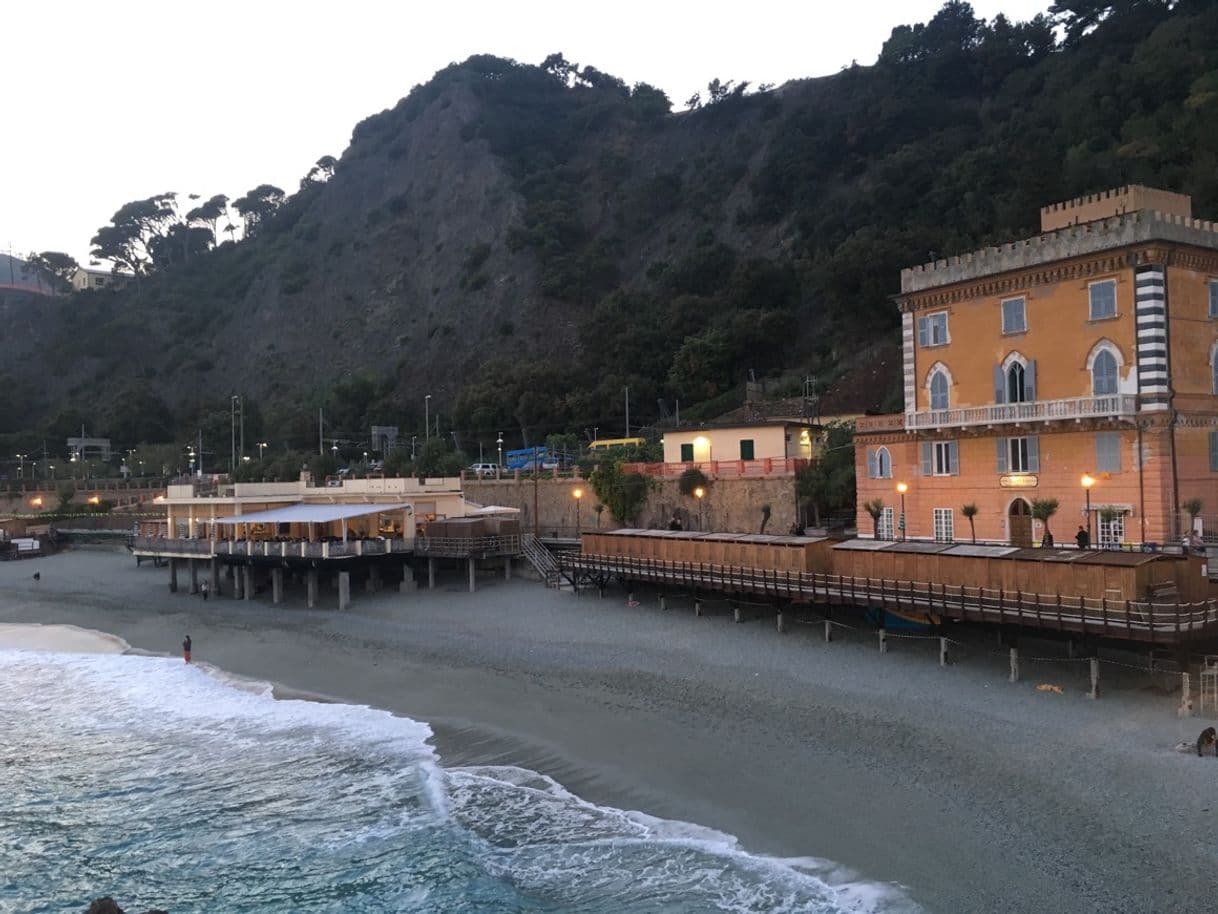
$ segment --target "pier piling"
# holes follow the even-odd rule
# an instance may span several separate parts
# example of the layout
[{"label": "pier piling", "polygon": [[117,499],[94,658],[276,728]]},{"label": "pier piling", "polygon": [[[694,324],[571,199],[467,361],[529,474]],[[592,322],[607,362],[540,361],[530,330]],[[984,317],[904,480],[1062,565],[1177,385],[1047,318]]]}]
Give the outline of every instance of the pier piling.
[{"label": "pier piling", "polygon": [[1010,664],[1009,681],[1013,683],[1019,681],[1020,675],[1018,647],[1010,647],[1009,652]]},{"label": "pier piling", "polygon": [[881,654],[887,653],[887,638],[885,629],[881,628],[878,633],[879,645],[879,649]]},{"label": "pier piling", "polygon": [[190,594],[199,594],[199,587],[198,562],[192,559],[188,560],[190,575]]},{"label": "pier piling", "polygon": [[283,602],[284,582],[284,572],[283,568],[274,568],[271,570],[272,586],[272,600],[273,604],[279,604]]},{"label": "pier piling", "polygon": [[318,601],[318,571],[314,568],[310,568],[306,574],[306,599],[307,607],[311,609],[315,607]]},{"label": "pier piling", "polygon": [[1090,678],[1091,686],[1087,696],[1092,699],[1098,699],[1099,695],[1099,658],[1093,656],[1090,660]]},{"label": "pier piling", "polygon": [[824,622],[824,641],[827,643],[832,641],[832,624],[830,620],[826,619]]},{"label": "pier piling", "polygon": [[244,583],[244,600],[249,601],[253,600],[255,590],[254,581],[254,570],[252,566],[247,565],[242,568]]},{"label": "pier piling", "polygon": [[350,602],[350,572],[342,571],[337,574],[338,588],[338,605],[339,611],[345,611],[349,608]]},{"label": "pier piling", "polygon": [[218,558],[213,558],[209,560],[210,588],[212,594],[218,597],[221,593],[220,582],[220,564]]},{"label": "pier piling", "polygon": [[776,615],[776,628],[779,633],[784,633],[785,631],[784,615],[781,609],[779,609]]},{"label": "pier piling", "polygon": [[178,567],[176,558],[168,558],[169,566],[169,582],[168,584],[170,593],[176,593],[178,589],[177,571]]},{"label": "pier piling", "polygon": [[468,593],[474,593],[476,588],[476,559],[472,556],[467,559],[468,565]]},{"label": "pier piling", "polygon": [[734,622],[738,624],[743,621],[741,607],[737,604],[733,603],[733,616]]},{"label": "pier piling", "polygon": [[1190,674],[1184,671],[1181,675],[1181,699],[1177,711],[1178,717],[1187,717],[1192,716],[1193,709],[1193,705],[1191,697],[1191,689]]},{"label": "pier piling", "polygon": [[694,605],[694,610],[695,616],[700,617],[703,615],[701,601],[695,598]]},{"label": "pier piling", "polygon": [[946,637],[939,637],[939,665],[942,667],[946,667],[949,661],[948,650],[948,641]]}]

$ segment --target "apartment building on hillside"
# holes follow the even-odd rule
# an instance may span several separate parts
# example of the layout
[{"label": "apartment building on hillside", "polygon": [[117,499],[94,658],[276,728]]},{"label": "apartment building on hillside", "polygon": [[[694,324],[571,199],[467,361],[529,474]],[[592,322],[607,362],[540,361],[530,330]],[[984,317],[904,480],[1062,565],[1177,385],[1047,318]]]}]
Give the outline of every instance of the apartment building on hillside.
[{"label": "apartment building on hillside", "polygon": [[[865,502],[883,501],[877,532],[884,538],[968,540],[972,532],[961,507],[974,504],[977,539],[1029,546],[1043,535],[1031,517],[1034,499],[1057,499],[1059,508],[1049,525],[1058,543],[1069,542],[1080,526],[1089,527],[1093,545],[1177,542],[1190,523],[1180,506],[1194,497],[1202,501],[1204,514],[1218,514],[1218,225],[1192,218],[1190,197],[1134,185],[1044,207],[1039,236],[903,270],[898,306],[902,314],[904,413],[859,419],[856,446],[859,532],[874,530]],[[1084,476],[1092,480],[1089,512]]]}]

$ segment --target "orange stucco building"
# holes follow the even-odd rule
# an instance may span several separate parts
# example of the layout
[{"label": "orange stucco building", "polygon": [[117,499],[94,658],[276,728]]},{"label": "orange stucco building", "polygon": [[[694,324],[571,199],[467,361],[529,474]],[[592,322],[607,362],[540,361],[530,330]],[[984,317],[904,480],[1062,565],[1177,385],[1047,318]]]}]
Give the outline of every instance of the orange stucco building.
[{"label": "orange stucco building", "polygon": [[[1042,235],[903,270],[898,305],[903,317],[904,413],[859,419],[856,441],[859,531],[869,535],[875,526],[866,502],[883,501],[878,535],[899,538],[903,482],[907,537],[968,540],[972,533],[961,507],[974,504],[977,539],[1029,545],[1044,533],[1030,515],[1033,500],[1056,498],[1060,506],[1049,525],[1057,542],[1069,542],[1082,525],[1096,544],[1177,542],[1188,529],[1191,517],[1179,507],[1194,497],[1203,501],[1202,513],[1218,515],[1218,224],[1192,218],[1189,197],[1134,185],[1042,208]],[[1088,513],[1083,475],[1093,478]]]}]

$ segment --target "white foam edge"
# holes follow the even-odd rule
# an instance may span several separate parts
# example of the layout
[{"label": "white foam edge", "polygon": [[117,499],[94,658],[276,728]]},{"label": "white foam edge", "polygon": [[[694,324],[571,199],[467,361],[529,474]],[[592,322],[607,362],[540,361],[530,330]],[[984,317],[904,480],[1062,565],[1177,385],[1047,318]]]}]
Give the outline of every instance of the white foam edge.
[{"label": "white foam edge", "polygon": [[[626,810],[594,804],[572,793],[548,775],[515,766],[490,765],[450,768],[446,771],[501,784],[511,788],[539,793],[601,813],[616,814],[650,831],[648,839],[692,847],[715,856],[738,859],[787,871],[790,875],[812,879],[821,884],[842,910],[862,914],[890,914],[895,910],[914,912],[922,910],[909,896],[907,887],[898,884],[868,880],[849,868],[834,861],[809,856],[783,857],[753,853],[742,849],[736,836],[709,827],[679,820],[659,818],[637,810]],[[526,782],[539,780],[545,784],[543,789]]]},{"label": "white foam edge", "polygon": [[124,654],[132,649],[124,639],[112,634],[74,625],[54,623],[0,623],[0,650],[14,650],[50,653],[99,654]]}]

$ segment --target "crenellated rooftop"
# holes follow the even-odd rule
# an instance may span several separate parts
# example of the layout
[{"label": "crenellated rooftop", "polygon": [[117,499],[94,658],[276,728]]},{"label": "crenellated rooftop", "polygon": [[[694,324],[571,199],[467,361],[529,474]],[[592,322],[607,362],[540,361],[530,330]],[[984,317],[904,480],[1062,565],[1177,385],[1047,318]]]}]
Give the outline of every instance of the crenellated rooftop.
[{"label": "crenellated rooftop", "polygon": [[[1218,224],[1177,213],[1158,210],[1138,210],[1091,221],[1073,224],[1029,238],[979,250],[901,270],[901,294],[908,294],[971,280],[1152,241],[1166,241],[1218,250]],[[1092,198],[1077,198],[1090,204]]]}]

